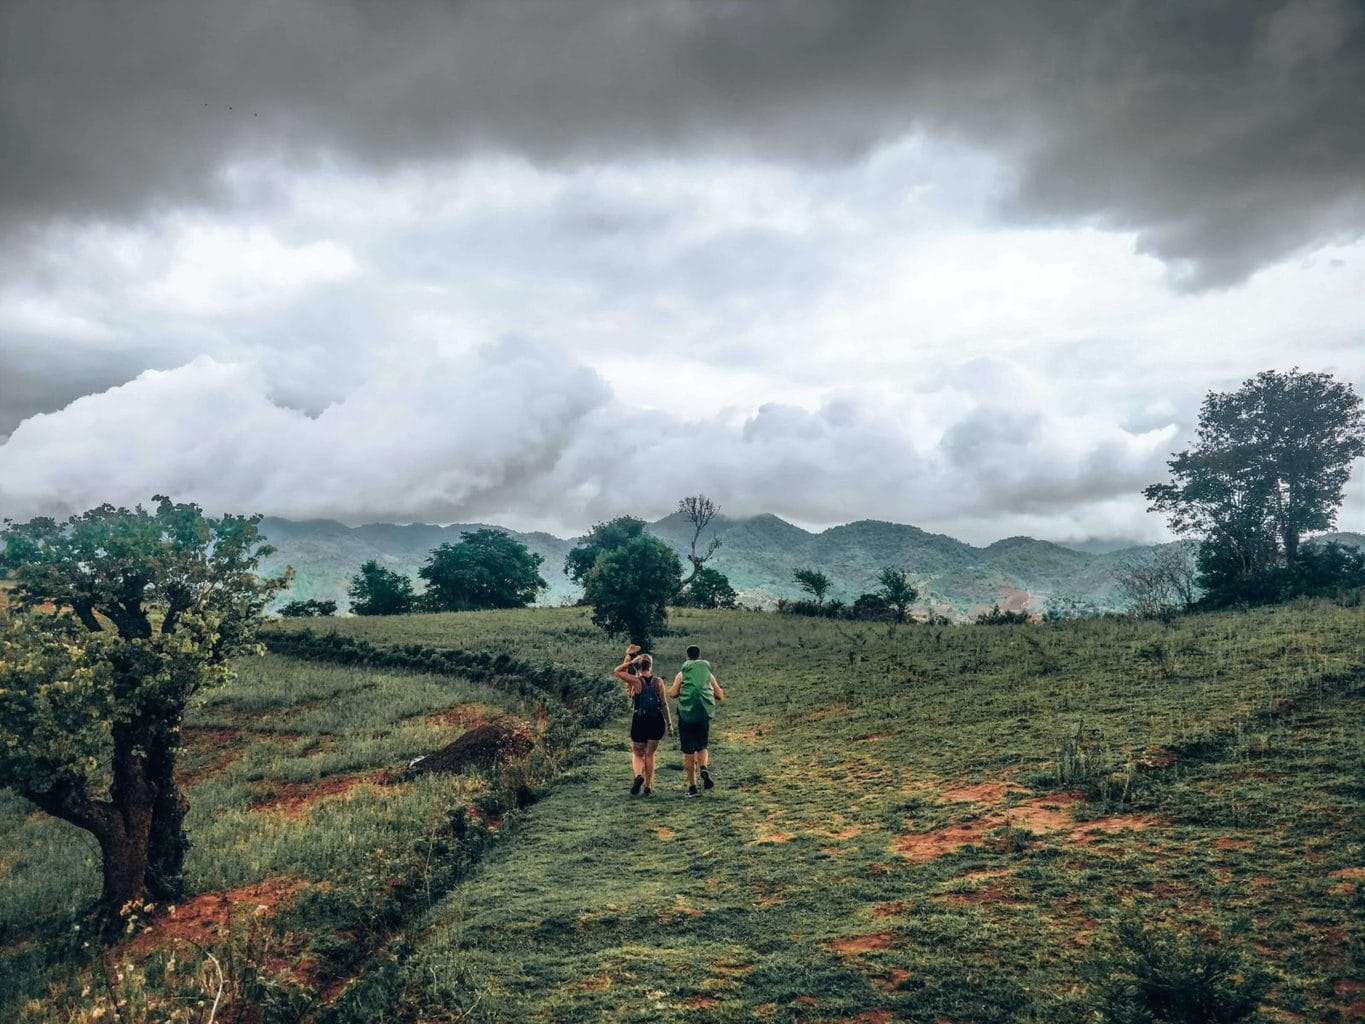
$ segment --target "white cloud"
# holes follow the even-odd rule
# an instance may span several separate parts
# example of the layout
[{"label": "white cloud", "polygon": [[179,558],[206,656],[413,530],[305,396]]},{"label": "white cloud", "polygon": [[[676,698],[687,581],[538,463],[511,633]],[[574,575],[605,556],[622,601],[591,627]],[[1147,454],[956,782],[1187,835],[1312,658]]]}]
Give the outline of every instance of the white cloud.
[{"label": "white cloud", "polygon": [[[459,356],[391,367],[313,417],[270,401],[268,380],[254,367],[202,358],[173,371],[145,373],[126,385],[79,399],[57,413],[30,417],[0,448],[0,505],[17,517],[111,502],[132,503],[161,491],[219,510],[256,511],[299,517],[453,521],[481,519],[572,534],[596,519],[622,514],[663,515],[682,494],[705,490],[736,515],[774,510],[809,524],[868,517],[934,523],[1070,515],[1127,498],[1156,472],[1173,427],[1134,434],[1103,422],[1059,415],[1042,403],[1025,408],[962,407],[940,443],[918,449],[904,428],[927,397],[913,394],[893,405],[845,387],[814,408],[764,402],[744,416],[678,401],[670,412],[642,408],[613,393],[595,372],[555,345],[507,341]],[[1045,397],[1047,383],[1032,379],[1031,391]]]}]

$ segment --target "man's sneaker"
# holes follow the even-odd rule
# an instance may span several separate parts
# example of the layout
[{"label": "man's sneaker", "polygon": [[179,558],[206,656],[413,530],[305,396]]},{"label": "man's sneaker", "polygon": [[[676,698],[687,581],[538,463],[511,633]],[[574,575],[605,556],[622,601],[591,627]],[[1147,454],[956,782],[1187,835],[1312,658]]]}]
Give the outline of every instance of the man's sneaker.
[{"label": "man's sneaker", "polygon": [[696,785],[690,785],[686,794],[687,797],[692,798],[698,797],[699,795]]},{"label": "man's sneaker", "polygon": [[645,786],[643,790],[643,794],[646,798],[652,796],[652,791],[649,786]]},{"label": "man's sneaker", "polygon": [[644,783],[644,777],[641,775],[637,775],[634,780],[631,790],[631,795],[634,796],[639,794]]},{"label": "man's sneaker", "polygon": [[700,772],[704,788],[708,790],[714,788],[714,782],[707,768],[702,768]]}]

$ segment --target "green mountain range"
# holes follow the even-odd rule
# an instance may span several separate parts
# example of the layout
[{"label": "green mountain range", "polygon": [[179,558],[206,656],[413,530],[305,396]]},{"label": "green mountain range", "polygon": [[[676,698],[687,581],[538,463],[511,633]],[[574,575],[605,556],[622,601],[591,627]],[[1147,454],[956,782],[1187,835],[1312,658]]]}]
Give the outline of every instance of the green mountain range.
[{"label": "green mountain range", "polygon": [[[1040,609],[1049,596],[1066,596],[1107,608],[1119,606],[1109,569],[1125,552],[1096,555],[1025,537],[1010,538],[981,549],[913,526],[865,520],[811,533],[770,514],[739,519],[717,517],[699,541],[704,547],[714,535],[722,543],[708,564],[726,574],[746,605],[772,606],[778,598],[805,597],[792,580],[793,570],[813,566],[833,581],[827,599],[850,600],[874,587],[878,571],[888,564],[909,572],[932,607],[958,614],[994,604]],[[333,599],[345,610],[347,581],[368,559],[413,577],[435,546],[459,541],[462,533],[486,524],[457,524],[448,526],[376,524],[352,527],[330,520],[293,521],[267,517],[260,528],[276,550],[264,567],[271,572],[289,564],[295,571],[294,585],[279,601],[307,598]],[[540,570],[550,586],[540,603],[557,604],[574,601],[580,592],[562,573],[565,556],[578,540],[506,530],[545,560]],[[650,531],[685,556],[692,538],[692,524],[678,513],[648,525]]]},{"label": "green mountain range", "polygon": [[[827,599],[849,600],[876,587],[875,578],[884,565],[907,570],[921,591],[921,603],[956,618],[999,603],[1003,608],[1041,611],[1051,597],[1072,600],[1104,610],[1124,607],[1111,575],[1115,564],[1146,549],[1138,546],[1097,554],[1027,537],[1011,537],[981,548],[909,525],[863,520],[812,533],[767,513],[749,518],[716,517],[698,543],[703,549],[713,536],[722,543],[708,564],[726,575],[746,605],[770,607],[780,598],[805,597],[791,577],[796,568],[817,568],[832,580]],[[304,598],[334,599],[342,610],[348,608],[347,582],[368,559],[413,578],[435,546],[459,542],[462,534],[487,524],[423,525],[370,524],[353,528],[331,520],[295,521],[266,517],[260,529],[277,550],[264,567],[271,572],[290,564],[296,572],[293,587],[275,603]],[[566,554],[579,540],[506,530],[544,559],[541,570],[550,587],[539,603],[552,605],[576,601],[580,591],[562,574]],[[692,523],[677,513],[647,525],[648,530],[685,556],[692,540]],[[1365,547],[1365,538],[1358,534],[1335,534],[1325,538]]]}]

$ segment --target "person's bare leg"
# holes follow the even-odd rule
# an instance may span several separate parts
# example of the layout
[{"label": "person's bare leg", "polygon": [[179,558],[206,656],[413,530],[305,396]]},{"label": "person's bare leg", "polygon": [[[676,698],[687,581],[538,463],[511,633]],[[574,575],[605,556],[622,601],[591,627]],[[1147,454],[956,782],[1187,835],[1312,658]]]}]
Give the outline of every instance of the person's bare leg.
[{"label": "person's bare leg", "polygon": [[714,786],[709,773],[709,749],[704,749],[697,753],[698,764],[705,788],[710,789]]},{"label": "person's bare leg", "polygon": [[684,759],[685,761],[685,767],[689,788],[695,788],[696,774],[696,755],[692,754],[686,754]]},{"label": "person's bare leg", "polygon": [[640,743],[632,742],[632,758],[633,776],[637,777],[642,775],[644,770],[644,762],[646,743]]},{"label": "person's bare leg", "polygon": [[656,751],[658,746],[658,741],[648,741],[646,745],[643,760],[643,771],[646,789],[652,789],[655,770]]}]

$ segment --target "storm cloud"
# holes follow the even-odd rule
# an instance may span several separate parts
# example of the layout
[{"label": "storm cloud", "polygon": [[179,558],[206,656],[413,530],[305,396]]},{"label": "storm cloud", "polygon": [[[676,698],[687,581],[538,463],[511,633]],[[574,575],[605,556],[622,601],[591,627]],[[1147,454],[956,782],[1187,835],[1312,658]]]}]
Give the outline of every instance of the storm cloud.
[{"label": "storm cloud", "polygon": [[854,160],[906,134],[926,132],[994,152],[1009,169],[1010,187],[998,197],[997,214],[1023,223],[1087,223],[1134,232],[1139,248],[1164,260],[1176,285],[1194,289],[1233,284],[1290,253],[1359,236],[1365,225],[1365,15],[1353,0],[1205,0],[1191,4],[860,0],[693,3],[685,0],[477,3],[412,0],[396,3],[253,0],[227,4],[148,2],[131,5],[17,0],[0,11],[0,220],[13,240],[54,224],[129,217],[187,204],[250,204],[262,198],[236,187],[231,169],[263,160],[301,169],[338,163],[380,174],[410,164],[496,151],[559,167],[627,158],[717,156],[821,164]]}]

